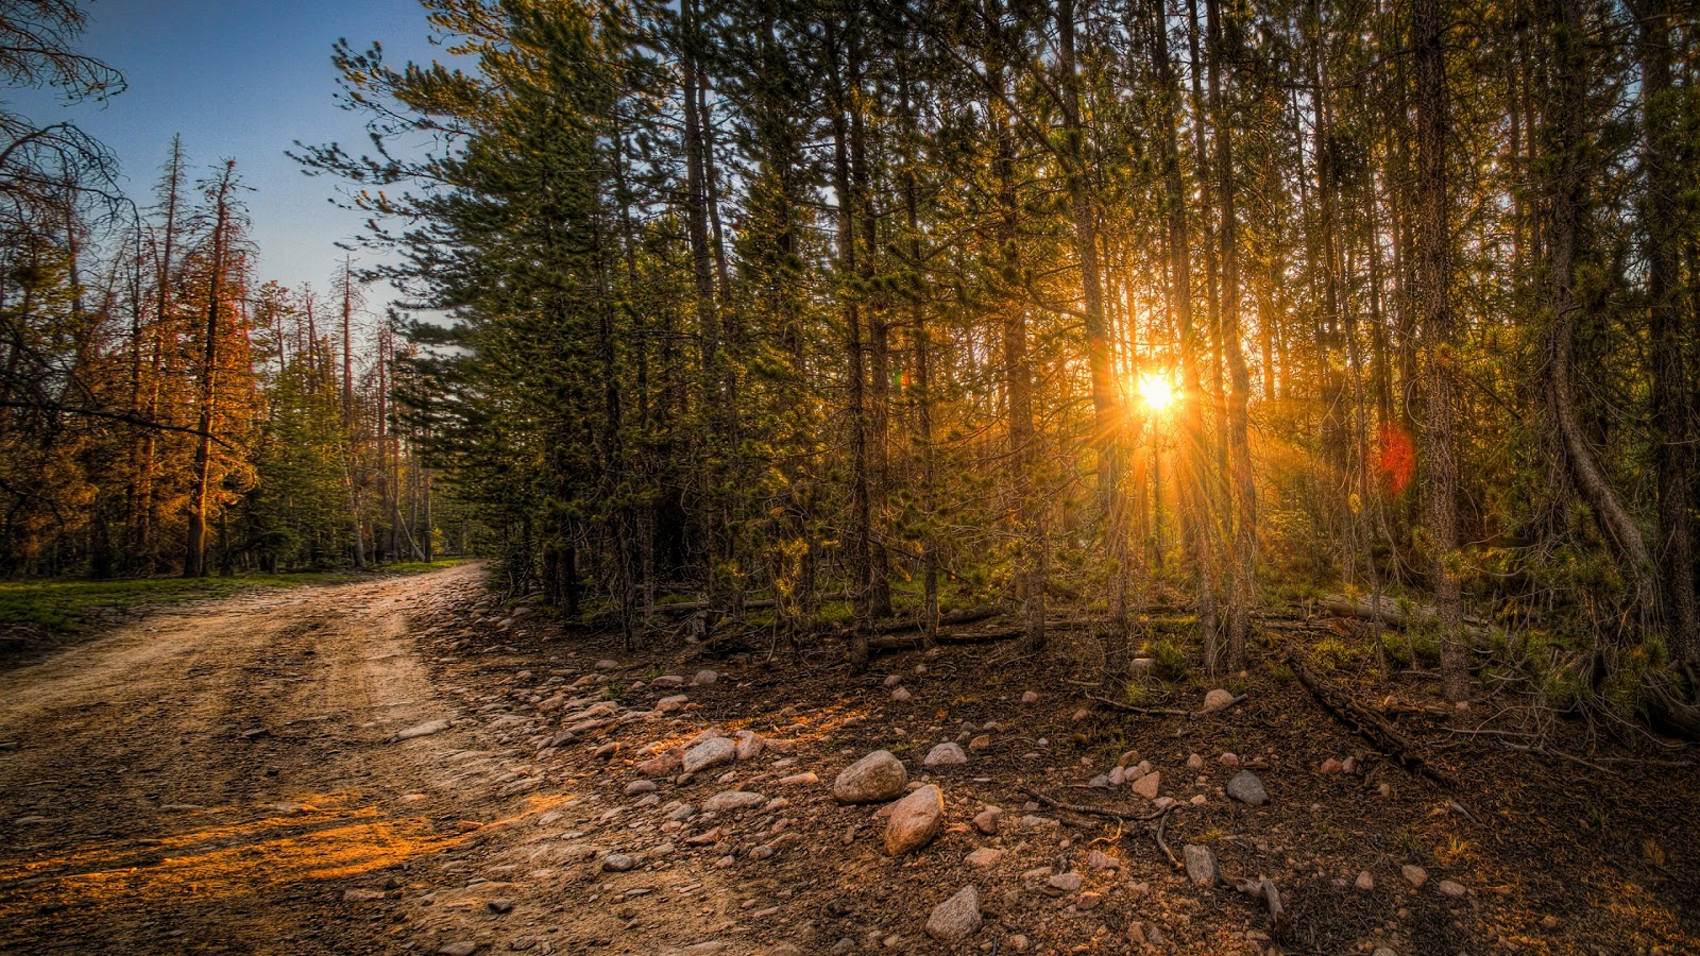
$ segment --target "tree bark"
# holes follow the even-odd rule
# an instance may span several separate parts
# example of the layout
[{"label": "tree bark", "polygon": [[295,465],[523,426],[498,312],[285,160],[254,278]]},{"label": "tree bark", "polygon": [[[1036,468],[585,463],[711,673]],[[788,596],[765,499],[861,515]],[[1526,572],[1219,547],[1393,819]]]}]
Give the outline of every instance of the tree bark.
[{"label": "tree bark", "polygon": [[1450,350],[1454,334],[1450,292],[1451,246],[1446,150],[1449,133],[1449,103],[1445,67],[1443,0],[1413,0],[1412,34],[1416,79],[1417,223],[1416,250],[1417,300],[1423,324],[1426,366],[1424,372],[1426,421],[1419,440],[1426,475],[1422,484],[1431,585],[1434,591],[1440,637],[1442,677],[1447,698],[1456,702],[1468,699],[1469,679],[1462,629],[1463,606],[1458,562],[1454,360]]}]

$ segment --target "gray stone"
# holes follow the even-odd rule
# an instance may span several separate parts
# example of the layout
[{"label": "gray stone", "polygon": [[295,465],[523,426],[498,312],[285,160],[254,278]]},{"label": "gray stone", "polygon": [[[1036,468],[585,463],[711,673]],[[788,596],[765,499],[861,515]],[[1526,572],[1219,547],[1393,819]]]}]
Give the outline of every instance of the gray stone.
[{"label": "gray stone", "polygon": [[1259,777],[1249,770],[1241,770],[1232,777],[1227,784],[1226,791],[1230,797],[1252,806],[1259,806],[1267,802],[1268,798],[1266,790]]},{"label": "gray stone", "polygon": [[1183,856],[1186,873],[1190,881],[1199,886],[1213,886],[1217,879],[1217,867],[1213,852],[1207,847],[1201,845],[1189,844],[1183,847]]},{"label": "gray stone", "polygon": [[975,887],[970,886],[962,889],[948,899],[933,908],[924,928],[928,935],[942,942],[952,944],[959,943],[977,931],[982,925],[978,892]]},{"label": "gray stone", "polygon": [[698,743],[686,750],[682,759],[681,768],[684,773],[694,773],[711,767],[734,762],[736,755],[736,746],[732,740],[722,737],[712,737]]},{"label": "gray stone", "polygon": [[753,792],[733,790],[718,793],[704,801],[702,809],[712,812],[724,812],[752,807],[765,803],[766,799],[763,795]]}]

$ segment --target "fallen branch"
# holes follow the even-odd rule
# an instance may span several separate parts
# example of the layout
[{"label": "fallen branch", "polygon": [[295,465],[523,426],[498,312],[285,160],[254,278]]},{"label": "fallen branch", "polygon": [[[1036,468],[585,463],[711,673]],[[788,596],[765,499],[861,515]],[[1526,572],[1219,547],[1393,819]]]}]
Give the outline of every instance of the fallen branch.
[{"label": "fallen branch", "polygon": [[1451,787],[1456,784],[1452,777],[1426,761],[1418,752],[1420,746],[1406,737],[1384,718],[1358,703],[1344,692],[1323,683],[1295,653],[1288,653],[1287,660],[1290,668],[1301,683],[1327,712],[1339,722],[1365,739],[1408,771],[1425,777],[1444,786]]}]

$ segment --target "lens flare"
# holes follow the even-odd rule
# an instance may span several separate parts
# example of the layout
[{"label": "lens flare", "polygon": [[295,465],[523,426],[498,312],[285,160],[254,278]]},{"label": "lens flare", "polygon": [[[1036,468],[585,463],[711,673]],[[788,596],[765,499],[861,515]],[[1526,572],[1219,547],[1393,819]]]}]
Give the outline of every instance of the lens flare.
[{"label": "lens flare", "polygon": [[1140,375],[1137,385],[1139,394],[1148,409],[1154,413],[1163,413],[1176,401],[1173,385],[1168,376],[1160,373],[1147,373]]}]

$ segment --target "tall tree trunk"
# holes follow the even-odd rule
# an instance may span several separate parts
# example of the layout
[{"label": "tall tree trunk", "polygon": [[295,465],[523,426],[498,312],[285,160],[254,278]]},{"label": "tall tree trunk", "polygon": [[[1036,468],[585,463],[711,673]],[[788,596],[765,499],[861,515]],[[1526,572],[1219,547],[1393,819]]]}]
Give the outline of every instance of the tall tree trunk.
[{"label": "tall tree trunk", "polygon": [[1248,423],[1249,377],[1241,340],[1235,183],[1232,148],[1232,121],[1224,102],[1219,73],[1225,53],[1219,0],[1206,0],[1210,55],[1209,84],[1212,119],[1215,134],[1217,195],[1220,203],[1221,293],[1221,343],[1228,370],[1227,420],[1233,543],[1226,627],[1225,661],[1207,657],[1206,665],[1213,670],[1222,664],[1234,672],[1243,668],[1256,586],[1256,517],[1255,492],[1249,448]]},{"label": "tall tree trunk", "polygon": [[[1182,533],[1196,577],[1196,606],[1201,647],[1213,650],[1219,642],[1218,598],[1209,533],[1211,524],[1206,479],[1208,442],[1198,355],[1202,347],[1195,321],[1190,283],[1192,274],[1186,192],[1179,155],[1179,90],[1170,53],[1164,0],[1151,0],[1150,50],[1159,99],[1161,164],[1166,218],[1168,274],[1167,305],[1178,336],[1183,390],[1181,406],[1182,433],[1179,468],[1180,506],[1185,514]],[[1161,485],[1158,479],[1159,515]]]},{"label": "tall tree trunk", "polygon": [[183,573],[185,577],[205,576],[206,526],[211,479],[213,430],[216,423],[218,348],[221,313],[224,307],[224,284],[229,241],[231,192],[235,186],[234,161],[227,161],[216,189],[209,273],[199,400],[198,435],[193,467],[194,482],[189,502],[188,525]]},{"label": "tall tree trunk", "polygon": [[1548,312],[1547,375],[1544,385],[1547,410],[1556,430],[1564,465],[1633,589],[1631,598],[1645,628],[1658,619],[1652,557],[1639,528],[1600,463],[1579,416],[1575,395],[1574,348],[1580,322],[1590,321],[1575,285],[1586,184],[1583,108],[1587,98],[1587,59],[1583,46],[1582,0],[1540,0],[1538,7],[1552,38],[1553,56],[1548,68],[1544,151],[1550,178],[1546,184],[1548,212],[1545,233],[1549,277],[1543,303]]},{"label": "tall tree trunk", "polygon": [[1131,589],[1127,511],[1122,487],[1124,438],[1114,377],[1112,348],[1105,317],[1099,259],[1095,203],[1088,168],[1086,132],[1081,119],[1080,79],[1076,59],[1075,0],[1059,0],[1057,5],[1058,63],[1062,84],[1061,109],[1066,161],[1065,176],[1073,228],[1072,235],[1080,276],[1090,389],[1094,413],[1093,439],[1097,458],[1097,483],[1112,584],[1110,632],[1105,637],[1108,676],[1115,677],[1125,672],[1128,647],[1128,604]]},{"label": "tall tree trunk", "polygon": [[1466,701],[1469,689],[1458,552],[1454,362],[1452,353],[1454,326],[1450,297],[1451,247],[1446,149],[1449,130],[1449,103],[1445,67],[1443,0],[1414,0],[1412,26],[1416,90],[1417,207],[1416,212],[1417,301],[1425,344],[1425,427],[1419,432],[1425,475],[1422,485],[1429,565],[1440,637],[1442,677],[1448,700]]},{"label": "tall tree trunk", "polygon": [[1696,599],[1691,508],[1694,504],[1694,438],[1691,428],[1693,410],[1688,404],[1683,301],[1679,268],[1680,243],[1686,226],[1681,198],[1681,94],[1672,88],[1672,34],[1667,0],[1637,0],[1630,4],[1638,21],[1636,51],[1642,67],[1643,151],[1646,191],[1642,212],[1642,228],[1646,247],[1652,384],[1650,396],[1658,506],[1657,566],[1661,569],[1661,608],[1672,658],[1692,670],[1700,660],[1700,612]]},{"label": "tall tree trunk", "polygon": [[918,132],[909,74],[909,58],[905,55],[899,58],[899,105],[904,135],[902,188],[907,230],[907,250],[912,287],[908,289],[910,336],[915,374],[914,395],[916,422],[916,440],[921,458],[920,508],[924,525],[920,541],[923,586],[922,629],[924,645],[930,648],[937,639],[939,611],[937,546],[933,529],[935,520],[935,450],[933,442],[929,343],[923,292],[927,286],[923,278],[926,270],[919,217],[919,193],[916,174]]},{"label": "tall tree trunk", "polygon": [[[848,110],[856,107],[848,82],[859,75],[858,44],[854,38],[840,38],[830,19],[826,28],[832,117],[833,157],[833,186],[837,196],[837,238],[840,284],[838,294],[845,324],[851,465],[852,524],[848,538],[852,582],[853,628],[850,665],[856,670],[866,669],[869,655],[868,639],[872,616],[870,488],[863,335],[858,293],[850,287],[850,278],[858,274],[855,230],[856,200],[850,173]],[[850,30],[859,29],[853,21]]]},{"label": "tall tree trunk", "polygon": [[[1036,655],[1046,643],[1045,621],[1049,554],[1043,507],[1035,491],[1035,475],[1038,453],[1032,406],[1032,370],[1028,353],[1026,308],[1020,301],[1000,301],[1003,373],[1008,431],[1010,481],[1021,545],[1015,561],[1016,584],[1022,603],[1023,653]],[[990,35],[984,52],[989,90],[987,104],[988,126],[992,139],[998,246],[1002,275],[1016,276],[1022,270],[1016,240],[1020,217],[1015,190],[1015,150],[1009,130],[1008,90],[1000,38]],[[985,7],[987,23],[1001,23],[1002,0],[987,0]]]}]

